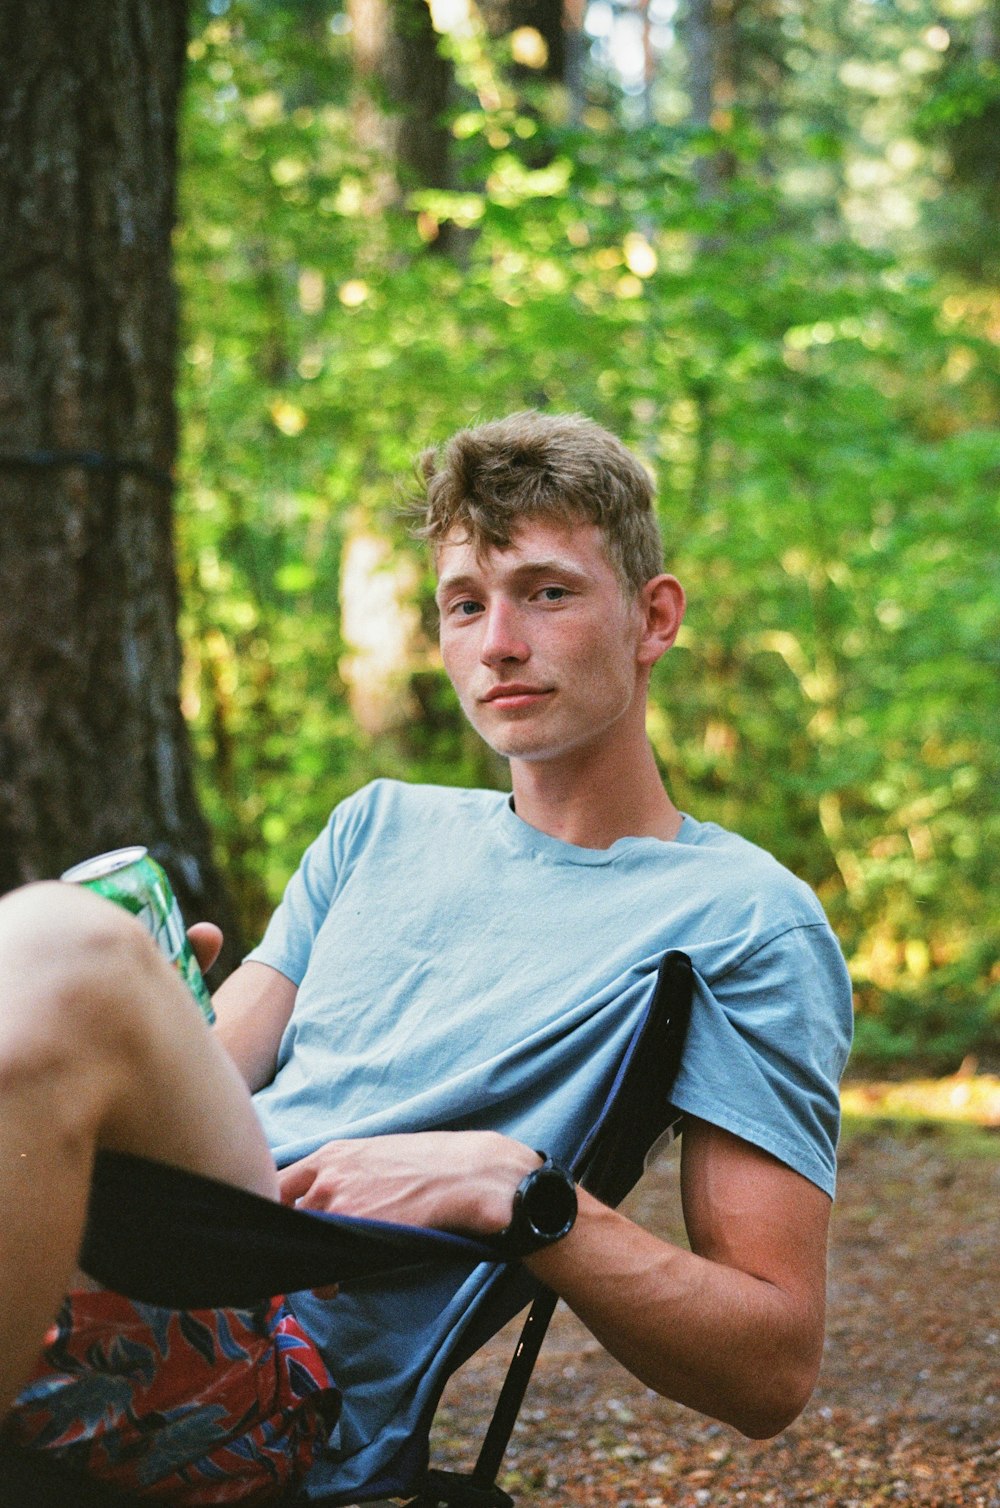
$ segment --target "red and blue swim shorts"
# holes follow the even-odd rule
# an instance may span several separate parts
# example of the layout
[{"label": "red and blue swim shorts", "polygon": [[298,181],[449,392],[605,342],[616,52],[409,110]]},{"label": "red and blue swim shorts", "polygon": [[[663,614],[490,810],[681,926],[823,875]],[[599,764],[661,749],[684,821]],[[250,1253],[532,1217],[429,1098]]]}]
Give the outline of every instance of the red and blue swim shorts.
[{"label": "red and blue swim shorts", "polygon": [[340,1395],[321,1355],[281,1298],[251,1309],[174,1310],[142,1304],[106,1290],[70,1294],[49,1330],[37,1368],[2,1425],[3,1439],[20,1447],[45,1452],[65,1469],[104,1481],[126,1491],[189,1508],[227,1503],[264,1504],[286,1493],[301,1480],[322,1449],[339,1413]]}]

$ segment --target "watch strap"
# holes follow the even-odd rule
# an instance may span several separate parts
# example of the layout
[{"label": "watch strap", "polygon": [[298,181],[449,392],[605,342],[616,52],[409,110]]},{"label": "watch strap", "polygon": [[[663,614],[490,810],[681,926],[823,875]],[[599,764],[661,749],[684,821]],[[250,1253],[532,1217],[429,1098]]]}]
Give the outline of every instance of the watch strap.
[{"label": "watch strap", "polygon": [[531,1254],[565,1237],[573,1227],[577,1212],[577,1198],[574,1180],[568,1170],[543,1151],[536,1150],[543,1163],[526,1174],[515,1191],[510,1222],[497,1238],[506,1259],[511,1260]]}]

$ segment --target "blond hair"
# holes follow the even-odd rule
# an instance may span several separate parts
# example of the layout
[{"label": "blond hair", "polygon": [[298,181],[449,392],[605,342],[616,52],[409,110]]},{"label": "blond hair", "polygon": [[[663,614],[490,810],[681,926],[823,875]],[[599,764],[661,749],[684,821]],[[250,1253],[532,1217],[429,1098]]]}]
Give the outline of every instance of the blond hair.
[{"label": "blond hair", "polygon": [[583,415],[549,415],[530,410],[457,432],[442,448],[425,450],[417,463],[424,482],[423,495],[414,511],[421,519],[415,533],[436,548],[456,528],[480,551],[508,548],[518,527],[534,520],[572,523],[582,519],[598,526],[604,537],[608,558],[626,593],[634,594],[662,570],[663,553],[651,480],[642,466],[616,436]]}]

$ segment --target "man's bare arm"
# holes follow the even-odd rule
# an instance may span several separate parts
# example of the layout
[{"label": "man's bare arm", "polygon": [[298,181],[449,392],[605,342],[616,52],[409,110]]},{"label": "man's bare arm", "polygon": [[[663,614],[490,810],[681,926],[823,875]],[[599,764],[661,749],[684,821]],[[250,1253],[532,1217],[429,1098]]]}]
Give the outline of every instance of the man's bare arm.
[{"label": "man's bare arm", "polygon": [[[525,1260],[538,1277],[558,1292],[608,1350],[650,1388],[759,1438],[777,1433],[796,1417],[812,1392],[822,1351],[825,1311],[826,1248],[830,1201],[820,1190],[768,1154],[706,1123],[691,1121],[682,1142],[682,1191],[691,1251],[663,1241],[581,1191],[578,1221],[567,1238]],[[539,1158],[529,1147],[496,1134],[443,1132],[332,1142],[278,1174],[284,1202],[486,1235],[501,1230],[509,1218],[514,1187]]]},{"label": "man's bare arm", "polygon": [[298,987],[283,974],[263,963],[249,961],[237,968],[212,997],[217,1019],[214,1032],[235,1062],[251,1091],[257,1091],[274,1077],[280,1041],[291,1015]]},{"label": "man's bare arm", "polygon": [[713,1126],[695,1120],[686,1127],[682,1145],[682,1192],[691,1252],[661,1240],[582,1193],[577,1224],[566,1240],[527,1259],[534,1273],[557,1291],[612,1354],[656,1392],[729,1423],[751,1438],[776,1434],[798,1415],[813,1390],[821,1359],[825,1319],[826,1253],[830,1200],[822,1191],[766,1153]]}]

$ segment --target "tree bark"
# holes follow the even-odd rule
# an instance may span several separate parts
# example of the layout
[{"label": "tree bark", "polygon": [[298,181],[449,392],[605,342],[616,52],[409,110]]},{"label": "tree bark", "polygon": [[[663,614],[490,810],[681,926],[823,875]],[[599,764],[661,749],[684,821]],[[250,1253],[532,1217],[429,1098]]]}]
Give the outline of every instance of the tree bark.
[{"label": "tree bark", "polygon": [[514,77],[524,81],[540,77],[548,82],[561,83],[565,81],[567,69],[567,46],[566,23],[563,0],[479,0],[478,6],[490,35],[497,37],[507,34],[521,27],[531,27],[540,34],[546,45],[546,61],[544,67],[538,71],[514,66],[512,72]]},{"label": "tree bark", "polygon": [[[691,124],[700,128],[719,127],[734,102],[734,76],[736,52],[735,24],[736,0],[688,0],[681,29],[686,46],[688,61],[688,91],[691,102]],[[732,175],[732,161],[724,150],[701,155],[697,165],[697,174],[703,197],[709,199],[717,197],[725,180]]]},{"label": "tree bark", "polygon": [[0,890],[55,873],[74,860],[126,843],[144,842],[166,866],[187,918],[212,917],[227,929],[230,959],[240,946],[225,890],[211,857],[209,835],[194,793],[191,749],[178,698],[180,655],[172,524],[172,470],[177,442],[173,391],[178,306],[172,279],[171,237],[175,214],[176,120],[185,56],[187,0],[0,0],[0,719]]},{"label": "tree bark", "polygon": [[392,185],[386,193],[389,200],[415,188],[446,188],[451,186],[451,133],[443,118],[452,92],[452,66],[440,54],[427,0],[348,0],[353,29],[355,67],[362,90],[355,119],[363,143],[384,153],[393,170]]}]

